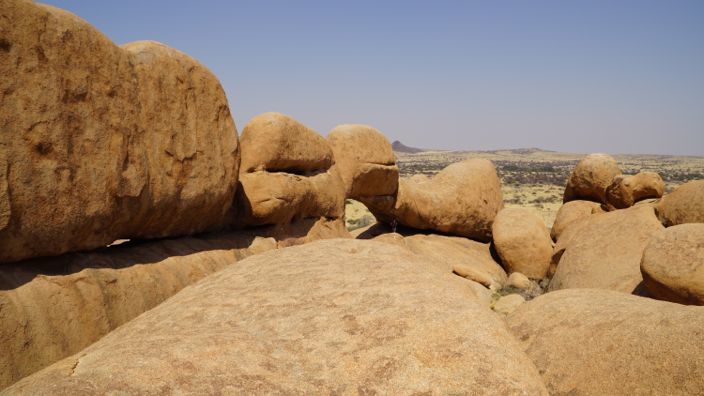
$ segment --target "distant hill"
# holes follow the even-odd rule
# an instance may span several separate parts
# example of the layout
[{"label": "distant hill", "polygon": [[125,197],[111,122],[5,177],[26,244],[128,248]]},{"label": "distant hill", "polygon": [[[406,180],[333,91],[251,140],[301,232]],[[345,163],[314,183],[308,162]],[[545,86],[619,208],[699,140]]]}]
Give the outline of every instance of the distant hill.
[{"label": "distant hill", "polygon": [[528,155],[538,153],[557,153],[551,150],[546,150],[538,148],[519,148],[515,149],[490,150],[484,152],[491,153],[499,153],[503,152],[513,154],[524,155]]},{"label": "distant hill", "polygon": [[427,151],[427,150],[407,146],[400,142],[400,141],[397,140],[392,143],[392,147],[393,151],[397,152],[406,153],[417,153]]}]

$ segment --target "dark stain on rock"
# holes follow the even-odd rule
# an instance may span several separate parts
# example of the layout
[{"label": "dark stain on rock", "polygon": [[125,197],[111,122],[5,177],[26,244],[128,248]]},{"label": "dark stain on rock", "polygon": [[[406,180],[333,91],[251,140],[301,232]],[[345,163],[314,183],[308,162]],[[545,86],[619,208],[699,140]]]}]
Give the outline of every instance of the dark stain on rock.
[{"label": "dark stain on rock", "polygon": [[9,52],[12,46],[12,44],[8,41],[5,39],[0,39],[0,51],[2,51],[6,53]]},{"label": "dark stain on rock", "polygon": [[38,46],[34,48],[34,49],[37,55],[37,58],[40,63],[47,63],[48,61],[48,59],[45,54],[43,48],[42,48]]},{"label": "dark stain on rock", "polygon": [[35,143],[34,147],[37,152],[42,155],[46,155],[50,153],[53,149],[53,145],[51,143],[47,142],[40,142],[36,144]]}]

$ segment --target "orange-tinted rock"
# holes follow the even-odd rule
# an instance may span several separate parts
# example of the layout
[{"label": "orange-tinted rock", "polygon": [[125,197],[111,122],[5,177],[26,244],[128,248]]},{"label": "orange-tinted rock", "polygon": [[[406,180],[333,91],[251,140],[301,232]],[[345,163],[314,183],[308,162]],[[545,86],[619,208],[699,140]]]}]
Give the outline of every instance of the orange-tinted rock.
[{"label": "orange-tinted rock", "polygon": [[699,394],[704,387],[704,307],[689,307],[611,291],[588,289],[572,289],[548,293],[519,306],[507,319],[510,328],[538,369],[550,393],[554,395],[647,395],[682,395]]},{"label": "orange-tinted rock", "polygon": [[555,220],[551,229],[551,238],[557,241],[566,228],[574,221],[581,218],[586,217],[592,214],[603,212],[601,209],[601,204],[591,201],[575,200],[563,204],[557,212]]},{"label": "orange-tinted rock", "polygon": [[542,219],[530,209],[520,208],[505,208],[498,212],[493,224],[493,242],[504,266],[509,274],[517,271],[530,278],[541,279],[545,277],[547,273],[553,248],[549,233]]},{"label": "orange-tinted rock", "polygon": [[641,172],[635,175],[626,176],[622,175],[616,176],[613,180],[611,184],[606,190],[606,203],[616,209],[621,209],[629,207],[642,200],[653,198],[659,198],[663,195],[664,189],[664,183],[660,175],[654,172]]},{"label": "orange-tinted rock", "polygon": [[484,242],[491,241],[491,229],[494,218],[503,205],[501,185],[494,166],[490,161],[482,159],[471,159],[449,165],[432,178],[417,178],[401,179],[396,199],[382,199],[365,202],[376,218],[387,223],[393,222],[418,229],[434,231],[471,238]]},{"label": "orange-tinted rock", "polygon": [[556,248],[559,258],[559,262],[549,285],[549,291],[570,288],[593,288],[606,289],[631,293],[642,281],[640,263],[643,252],[650,239],[663,229],[652,208],[648,206],[637,206],[627,209],[593,215],[579,220],[566,231],[558,242]]},{"label": "orange-tinted rock", "polygon": [[656,206],[656,211],[662,223],[667,227],[680,224],[691,223],[704,223],[704,180],[694,180],[686,183],[678,187],[671,193],[664,196]]},{"label": "orange-tinted rock", "polygon": [[340,219],[344,217],[345,188],[337,169],[332,167],[333,161],[332,151],[326,140],[314,131],[290,117],[279,113],[264,113],[253,118],[244,128],[241,139],[242,159],[240,174],[240,190],[237,197],[238,213],[235,221],[246,226],[275,225],[287,224],[298,219],[317,218]]},{"label": "orange-tinted rock", "polygon": [[81,350],[116,328],[161,303],[184,287],[249,255],[278,247],[274,239],[256,237],[249,233],[230,233],[199,238],[182,238],[143,243],[126,243],[88,253],[72,253],[56,257],[35,259],[0,266],[0,350],[0,389],[40,369]]},{"label": "orange-tinted rock", "polygon": [[692,223],[669,227],[655,235],[648,244],[643,254],[641,266],[645,287],[654,298],[685,304],[704,305],[704,223]]},{"label": "orange-tinted rock", "polygon": [[0,54],[0,90],[3,96],[0,112],[4,130],[0,139],[0,263],[106,246],[117,239],[166,237],[219,229],[226,225],[236,188],[239,156],[237,134],[223,89],[215,76],[201,64],[184,54],[156,42],[138,42],[119,47],[83,20],[65,11],[23,0],[5,0],[0,8],[0,35],[5,44]]},{"label": "orange-tinted rock", "polygon": [[335,162],[346,188],[347,197],[364,202],[366,197],[387,196],[396,194],[398,187],[399,172],[391,146],[387,139],[377,130],[371,126],[346,124],[335,127],[328,135],[328,141],[333,151]]},{"label": "orange-tinted rock", "polygon": [[113,392],[137,394],[166,393],[203,394],[218,392],[238,394],[361,393],[398,394],[473,392],[491,394],[546,394],[540,376],[497,315],[475,301],[466,281],[453,275],[429,269],[422,257],[394,245],[371,241],[329,240],[252,256],[184,290],[161,305],[127,323],[83,351],[18,382],[8,392],[30,394],[49,391],[54,394],[72,394]]},{"label": "orange-tinted rock", "polygon": [[566,186],[563,199],[564,203],[575,200],[588,200],[601,203],[605,203],[605,189],[613,182],[614,177],[621,174],[621,172],[614,158],[606,154],[597,153],[588,155],[581,160],[572,172]]}]

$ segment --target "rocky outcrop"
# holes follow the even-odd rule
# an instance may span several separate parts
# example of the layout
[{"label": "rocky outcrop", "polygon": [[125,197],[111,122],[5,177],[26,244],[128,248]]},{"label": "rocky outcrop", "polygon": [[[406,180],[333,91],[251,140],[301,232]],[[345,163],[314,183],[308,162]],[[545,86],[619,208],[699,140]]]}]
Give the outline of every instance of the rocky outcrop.
[{"label": "rocky outcrop", "polygon": [[353,125],[348,124],[335,127],[329,134],[327,139],[333,151],[336,165],[344,183],[347,197],[364,203],[367,197],[390,196],[395,195],[398,188],[399,170],[395,163],[394,153],[388,141],[379,131],[372,127],[364,125]]},{"label": "rocky outcrop", "polygon": [[572,172],[566,186],[563,199],[564,203],[575,200],[587,200],[602,203],[606,203],[605,194],[606,188],[610,186],[615,176],[620,175],[621,172],[614,158],[606,154],[597,153],[588,155],[581,160]]},{"label": "rocky outcrop", "polygon": [[142,243],[127,243],[88,253],[72,253],[57,257],[36,259],[18,263],[2,265],[0,273],[0,350],[0,389],[40,369],[81,350],[116,328],[159,304],[186,286],[249,255],[276,248],[278,243],[272,238],[257,237],[248,233],[230,233],[221,235],[197,238],[183,238]]},{"label": "rocky outcrop", "polygon": [[704,223],[704,180],[694,180],[686,183],[676,188],[672,193],[665,195],[662,199],[656,206],[656,211],[660,220],[666,227],[688,223]]},{"label": "rocky outcrop", "polygon": [[652,208],[648,206],[636,206],[632,208],[599,214],[594,214],[587,218],[577,220],[577,224],[570,226],[557,244],[553,259],[558,261],[557,267],[548,289],[551,291],[569,288],[596,288],[613,290],[632,293],[642,281],[640,263],[643,252],[651,237],[663,229]]},{"label": "rocky outcrop", "polygon": [[698,223],[679,225],[667,228],[654,236],[648,244],[644,251],[641,264],[641,268],[645,286],[651,296],[660,299],[685,304],[704,305],[704,224]]},{"label": "rocky outcrop", "polygon": [[645,199],[658,198],[662,197],[664,190],[664,183],[660,175],[654,172],[641,172],[637,174],[628,176],[620,175],[615,177],[610,185],[606,190],[606,204],[613,209],[622,209],[632,206],[636,203]]},{"label": "rocky outcrop", "polygon": [[237,223],[247,226],[276,225],[287,224],[300,219],[320,218],[337,219],[341,222],[344,215],[345,188],[337,170],[331,167],[334,162],[331,148],[325,139],[314,131],[288,116],[278,113],[265,113],[255,117],[244,127],[241,138],[242,156],[238,197]]},{"label": "rocky outcrop", "polygon": [[146,242],[128,242],[87,253],[71,253],[56,257],[35,259],[1,266],[0,277],[0,349],[11,352],[0,356],[0,389],[31,373],[80,350],[129,320],[154,307],[184,287],[243,258],[269,250],[307,243],[317,240],[350,237],[341,221],[324,219],[301,219],[287,224],[254,228],[250,230]]},{"label": "rocky outcrop", "polygon": [[518,271],[530,278],[541,279],[546,276],[553,250],[552,241],[549,233],[542,219],[530,209],[520,208],[505,208],[499,211],[493,223],[493,242],[504,266],[509,274]]},{"label": "rocky outcrop", "polygon": [[360,239],[371,239],[381,242],[389,243],[404,247],[416,254],[424,257],[427,261],[428,265],[442,272],[455,274],[478,283],[486,287],[500,288],[506,283],[507,275],[500,265],[493,258],[489,244],[475,241],[461,237],[419,233],[415,230],[405,228],[392,232],[384,224],[378,224],[369,228],[355,238]]},{"label": "rocky outcrop", "polygon": [[330,240],[256,255],[227,268],[186,289],[154,309],[124,325],[85,350],[20,381],[7,391],[14,393],[38,393],[71,394],[112,392],[140,394],[161,393],[325,393],[460,393],[469,389],[482,394],[546,394],[538,373],[497,316],[474,301],[464,279],[429,269],[420,257],[400,247],[372,241]]},{"label": "rocky outcrop", "polygon": [[198,62],[184,54],[155,42],[140,42],[118,47],[86,22],[65,11],[23,0],[4,1],[0,13],[0,36],[2,40],[0,63],[2,102],[0,113],[4,131],[0,138],[0,263],[106,246],[117,239],[165,237],[218,229],[226,224],[236,188],[239,156],[237,134],[223,89],[215,76]]},{"label": "rocky outcrop", "polygon": [[398,192],[395,200],[382,198],[377,200],[364,201],[376,218],[387,223],[396,223],[422,230],[429,230],[466,237],[484,242],[491,241],[491,229],[494,218],[503,205],[501,185],[494,166],[490,161],[482,159],[471,159],[451,164],[431,178],[417,177],[400,180]]},{"label": "rocky outcrop", "polygon": [[704,387],[704,307],[689,307],[611,291],[575,289],[548,293],[522,305],[507,318],[510,329],[538,368],[550,394],[599,395],[620,395],[651,394],[674,395],[699,394]]},{"label": "rocky outcrop", "polygon": [[558,211],[550,233],[553,240],[557,241],[566,228],[574,221],[581,218],[586,217],[594,213],[602,213],[601,204],[595,202],[582,200],[575,200],[563,204]]}]

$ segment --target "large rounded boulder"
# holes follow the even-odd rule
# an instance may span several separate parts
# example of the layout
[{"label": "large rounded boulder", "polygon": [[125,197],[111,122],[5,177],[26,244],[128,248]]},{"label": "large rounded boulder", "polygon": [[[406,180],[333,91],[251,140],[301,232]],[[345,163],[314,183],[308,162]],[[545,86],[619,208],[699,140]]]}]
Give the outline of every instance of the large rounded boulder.
[{"label": "large rounded boulder", "polygon": [[236,221],[243,225],[254,226],[287,224],[301,219],[316,218],[340,220],[344,217],[345,189],[339,174],[333,166],[333,154],[328,142],[314,131],[287,115],[272,112],[256,116],[244,127],[241,138],[242,160],[239,180],[241,185],[237,202],[238,207]]},{"label": "large rounded boulder", "polygon": [[590,201],[580,200],[575,200],[566,203],[561,206],[558,211],[554,222],[550,232],[552,239],[556,241],[560,238],[560,236],[569,225],[576,220],[590,216],[591,214],[603,212],[599,203]]},{"label": "large rounded boulder", "polygon": [[417,229],[438,231],[444,233],[471,238],[484,242],[490,241],[494,218],[503,205],[501,186],[495,167],[490,161],[483,159],[471,159],[451,164],[431,178],[423,177],[402,178],[399,182],[399,190],[394,200],[383,199],[365,202],[376,218],[387,223],[396,223]]},{"label": "large rounded boulder", "polygon": [[548,231],[542,219],[530,209],[520,208],[503,208],[497,215],[493,223],[493,242],[504,266],[508,273],[519,272],[532,279],[541,279],[545,277],[549,267],[552,254],[552,241]]},{"label": "large rounded boulder", "polygon": [[347,197],[364,202],[366,197],[387,196],[393,195],[397,192],[398,186],[399,172],[391,145],[381,132],[371,126],[352,124],[345,124],[336,127],[330,131],[327,139],[333,151],[335,162],[346,188]]},{"label": "large rounded boulder", "polygon": [[628,176],[622,175],[616,176],[606,190],[606,204],[615,209],[622,209],[632,206],[636,203],[645,199],[659,198],[663,195],[664,189],[664,182],[658,173],[652,172],[641,172],[637,174]]},{"label": "large rounded boulder", "polygon": [[553,257],[556,262],[556,269],[549,285],[549,291],[571,288],[593,288],[614,290],[629,293],[633,292],[642,281],[640,262],[644,249],[652,237],[663,229],[651,206],[636,206],[627,209],[593,215],[576,221],[574,225],[570,226],[558,242]]},{"label": "large rounded boulder", "polygon": [[3,95],[0,110],[3,132],[0,137],[0,263],[106,246],[118,239],[166,237],[219,229],[226,225],[237,183],[239,156],[237,134],[225,94],[217,78],[206,67],[184,54],[156,42],[138,42],[119,47],[82,19],[60,9],[27,1],[11,0],[2,2],[0,22],[0,91]]},{"label": "large rounded boulder", "polygon": [[539,370],[550,394],[559,395],[689,395],[700,394],[704,388],[704,308],[684,306],[611,291],[588,289],[573,289],[544,294],[518,307],[507,319],[509,327]]},{"label": "large rounded boulder", "polygon": [[684,304],[704,305],[704,224],[696,223],[679,225],[667,228],[654,236],[648,244],[643,254],[641,266],[645,286],[652,297]]},{"label": "large rounded boulder", "polygon": [[537,370],[498,316],[477,302],[465,279],[428,268],[423,258],[401,247],[372,241],[328,240],[256,255],[227,268],[182,291],[150,311],[121,326],[96,343],[76,354],[14,384],[8,393],[97,394],[105,393],[142,394],[208,394],[220,392],[230,394],[450,394],[454,393],[546,395],[546,391]]},{"label": "large rounded boulder", "polygon": [[704,223],[704,180],[694,180],[686,183],[678,187],[671,193],[664,196],[656,206],[656,210],[661,221],[667,227],[680,224],[691,223]]},{"label": "large rounded boulder", "polygon": [[565,203],[570,201],[579,199],[605,203],[605,190],[612,182],[615,176],[620,175],[621,172],[614,158],[606,154],[597,153],[588,155],[579,162],[572,172],[567,182],[563,199]]},{"label": "large rounded boulder", "polygon": [[249,232],[211,234],[198,237],[186,237],[135,243],[125,243],[89,252],[70,253],[55,257],[38,258],[20,262],[2,264],[0,274],[0,348],[4,353],[0,354],[0,390],[18,380],[83,349],[116,328],[159,304],[185,287],[245,257],[278,247],[275,239],[257,236]]}]

